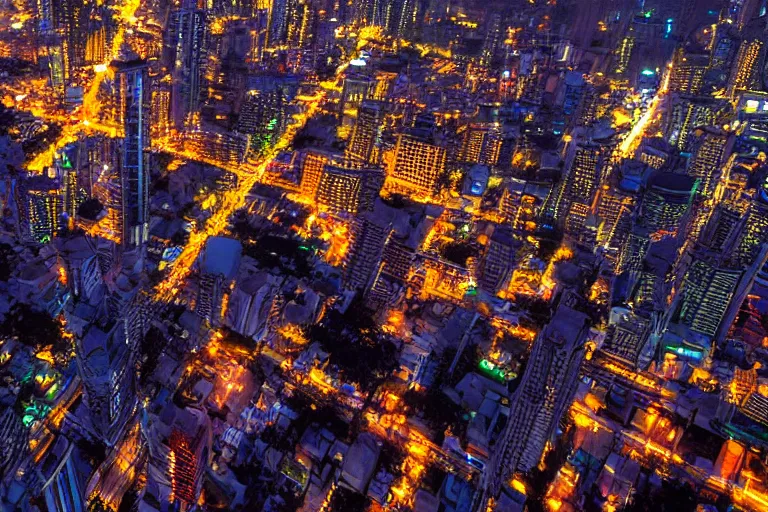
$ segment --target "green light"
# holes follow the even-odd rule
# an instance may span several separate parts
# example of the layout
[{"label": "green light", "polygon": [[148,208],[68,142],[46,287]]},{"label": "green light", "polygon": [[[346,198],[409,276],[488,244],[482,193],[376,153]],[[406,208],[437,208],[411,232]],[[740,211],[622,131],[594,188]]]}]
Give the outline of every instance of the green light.
[{"label": "green light", "polygon": [[645,69],[640,73],[644,76],[651,76],[655,75],[655,72],[653,70],[649,69]]},{"label": "green light", "polygon": [[665,345],[664,350],[668,353],[672,353],[686,357],[690,357],[696,359],[702,359],[702,351],[698,349],[694,348],[690,348],[682,346],[669,345]]},{"label": "green light", "polygon": [[505,371],[500,368],[494,363],[483,358],[478,364],[478,368],[482,374],[489,378],[502,384],[506,384],[507,380],[507,375]]},{"label": "green light", "polygon": [[58,383],[53,383],[46,394],[46,399],[51,400],[52,400],[56,397],[56,393],[58,389]]},{"label": "green light", "polygon": [[644,16],[646,19],[651,18],[652,14],[652,11],[646,11],[644,14]]}]

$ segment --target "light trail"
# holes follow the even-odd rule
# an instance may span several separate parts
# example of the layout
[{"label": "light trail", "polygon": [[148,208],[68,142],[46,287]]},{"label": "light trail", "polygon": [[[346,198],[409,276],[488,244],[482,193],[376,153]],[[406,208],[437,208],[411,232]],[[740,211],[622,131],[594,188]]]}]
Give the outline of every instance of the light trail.
[{"label": "light trail", "polygon": [[[120,8],[117,16],[121,21],[112,41],[111,52],[103,67],[108,69],[111,61],[118,56],[125,38],[126,25],[135,23],[135,13],[138,9],[140,5],[140,0],[127,0],[125,4]],[[101,105],[97,98],[98,92],[108,71],[103,71],[96,71],[93,81],[87,92],[83,98],[83,120],[86,121],[97,118]]]},{"label": "light trail", "polygon": [[633,154],[646,131],[648,124],[654,119],[660,100],[660,96],[658,95],[652,99],[648,108],[631,130],[627,136],[622,142],[619,147],[619,153],[622,158],[630,158]]},{"label": "light trail", "polygon": [[662,97],[666,94],[668,90],[670,77],[672,73],[672,64],[667,64],[667,69],[659,89],[656,94],[652,99],[648,108],[631,130],[627,136],[621,143],[619,147],[619,156],[626,158],[631,158],[642,139],[650,122],[654,119]]},{"label": "light trail", "polygon": [[[238,176],[238,184],[236,188],[223,194],[218,203],[219,208],[208,221],[205,229],[191,233],[188,243],[174,264],[166,279],[155,287],[155,300],[168,303],[177,295],[184,280],[189,274],[198,255],[210,237],[219,235],[228,226],[228,220],[235,211],[245,205],[246,195],[255,184],[259,182],[271,161],[292,142],[297,132],[319,111],[319,107],[326,94],[319,91],[306,105],[308,110],[294,117],[297,122],[290,125],[270,150],[258,164],[235,167],[227,164],[216,164],[201,155],[191,155],[191,159],[202,161],[233,172]],[[185,157],[187,152],[179,151],[174,154]]]},{"label": "light trail", "polygon": [[[77,141],[80,133],[88,133],[93,131],[105,133],[114,138],[117,134],[117,128],[101,124],[97,121],[101,107],[97,97],[99,89],[109,71],[96,72],[93,80],[84,96],[80,119],[73,123],[73,118],[47,112],[44,108],[31,102],[29,108],[17,107],[21,110],[25,110],[47,121],[63,124],[62,133],[48,148],[37,155],[25,165],[28,172],[42,173],[46,167],[53,165],[54,160],[59,150],[69,144]],[[125,38],[126,25],[135,22],[135,13],[140,6],[141,0],[128,0],[119,10],[116,16],[120,21],[118,29],[112,41],[111,53],[104,66],[106,68],[113,59],[117,57]],[[39,86],[30,90],[40,90]]]}]

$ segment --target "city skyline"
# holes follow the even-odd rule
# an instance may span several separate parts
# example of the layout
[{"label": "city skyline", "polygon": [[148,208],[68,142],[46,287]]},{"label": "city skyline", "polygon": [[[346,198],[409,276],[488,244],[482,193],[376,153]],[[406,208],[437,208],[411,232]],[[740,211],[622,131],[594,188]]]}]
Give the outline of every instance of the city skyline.
[{"label": "city skyline", "polygon": [[768,0],[11,0],[0,9],[0,512],[211,512],[215,511],[316,512],[760,512],[768,509]]}]

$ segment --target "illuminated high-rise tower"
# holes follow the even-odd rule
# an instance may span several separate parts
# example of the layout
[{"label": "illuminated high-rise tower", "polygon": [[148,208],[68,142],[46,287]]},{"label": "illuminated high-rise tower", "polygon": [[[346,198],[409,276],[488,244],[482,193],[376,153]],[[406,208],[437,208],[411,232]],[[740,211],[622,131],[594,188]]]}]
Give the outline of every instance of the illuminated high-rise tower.
[{"label": "illuminated high-rise tower", "polygon": [[583,348],[589,331],[589,320],[587,315],[561,303],[550,322],[536,339],[524,374],[512,400],[508,422],[504,432],[494,448],[491,463],[484,475],[484,500],[498,496],[504,484],[510,481],[515,472],[527,472],[537,465],[547,442],[553,437],[558,423],[569,407],[578,383],[578,373],[584,354]]},{"label": "illuminated high-rise tower", "polygon": [[353,217],[350,222],[349,249],[345,255],[342,266],[347,289],[354,290],[359,290],[365,293],[373,282],[380,267],[383,252],[392,230],[391,221],[375,213],[367,212],[362,215]]},{"label": "illuminated high-rise tower", "polygon": [[752,19],[765,15],[766,11],[766,4],[765,0],[743,0],[739,2],[732,2],[731,5],[737,6],[736,24],[739,29],[743,29]]},{"label": "illuminated high-rise tower", "polygon": [[500,46],[503,40],[502,17],[499,13],[492,13],[487,21],[486,35],[483,47],[481,62],[485,65],[489,65]]},{"label": "illuminated high-rise tower", "polygon": [[184,0],[182,8],[172,12],[170,16],[168,33],[169,39],[168,45],[170,53],[169,57],[172,71],[171,112],[172,125],[178,130],[197,124],[202,95],[208,40],[208,33],[205,10],[197,8],[193,0]]},{"label": "illuminated high-rise tower", "polygon": [[746,26],[742,33],[743,37],[732,66],[727,88],[727,97],[733,100],[740,91],[760,90],[762,85],[763,65],[766,53],[766,27],[765,22],[763,18],[754,20]]},{"label": "illuminated high-rise tower", "polygon": [[323,169],[317,192],[316,200],[318,205],[335,213],[344,213],[359,214],[363,212],[373,210],[375,200],[383,183],[384,177],[383,170],[379,167],[355,160],[346,160],[339,165],[327,164]]},{"label": "illuminated high-rise tower", "polygon": [[566,227],[570,234],[575,235],[583,228],[587,213],[594,201],[601,179],[606,168],[608,152],[603,144],[591,142],[583,142],[574,147],[567,172],[558,188],[555,206],[555,217],[562,225],[570,217]]},{"label": "illuminated high-rise tower", "polygon": [[419,27],[420,3],[416,0],[391,0],[387,6],[388,14],[387,19],[389,32],[393,37],[401,39],[412,39]]},{"label": "illuminated high-rise tower", "polygon": [[649,177],[643,196],[638,219],[638,223],[648,229],[650,233],[655,233],[660,236],[664,233],[674,232],[678,227],[683,217],[689,209],[697,192],[698,182],[693,178],[680,174],[657,172]]},{"label": "illuminated high-rise tower", "polygon": [[430,195],[436,191],[438,180],[445,170],[446,160],[446,152],[445,148],[435,145],[421,137],[401,133],[396,143],[395,154],[389,175],[393,182],[415,192]]},{"label": "illuminated high-rise tower", "polygon": [[738,268],[752,265],[763,247],[768,241],[768,204],[762,196],[751,200],[741,218],[732,223],[732,235],[724,243],[724,248],[730,248],[729,261]]},{"label": "illuminated high-rise tower", "polygon": [[691,135],[694,129],[700,126],[706,126],[714,124],[717,117],[722,108],[726,106],[727,102],[722,100],[685,95],[675,97],[669,113],[669,119],[666,129],[666,139],[671,145],[684,152],[689,152],[693,137]]},{"label": "illuminated high-rise tower", "polygon": [[287,121],[286,107],[289,99],[285,97],[285,90],[279,77],[272,75],[260,75],[251,80],[251,87],[247,93],[238,117],[237,132],[249,135],[251,151],[258,155],[273,145],[284,129]]},{"label": "illuminated high-rise tower", "polygon": [[240,242],[234,239],[223,237],[210,237],[207,242],[204,250],[200,253],[198,262],[200,271],[198,293],[195,308],[196,313],[202,318],[213,325],[219,325],[226,311],[226,305],[231,287],[237,275],[240,264],[242,249]]},{"label": "illuminated high-rise tower", "polygon": [[710,336],[714,336],[718,330],[744,272],[743,270],[727,268],[717,263],[715,254],[703,251],[694,255],[693,260],[683,278],[680,290],[680,297],[678,314],[679,322],[687,326],[692,330]]},{"label": "illuminated high-rise tower", "polygon": [[149,210],[148,205],[150,126],[149,107],[151,99],[148,75],[148,67],[146,62],[134,56],[121,60],[116,60],[111,65],[114,76],[112,93],[115,104],[115,119],[122,130],[122,139],[120,143],[118,173],[121,190],[121,239],[124,248],[134,248],[142,246],[148,239]]},{"label": "illuminated high-rise tower", "polygon": [[703,77],[709,66],[709,55],[702,53],[696,53],[688,52],[683,48],[679,48],[675,54],[672,68],[670,72],[669,87],[669,92],[677,92],[685,94],[698,94],[703,84]]},{"label": "illuminated high-rise tower", "polygon": [[129,312],[126,317],[115,323],[113,328],[106,332],[95,326],[90,327],[81,340],[75,343],[76,358],[79,374],[83,382],[84,397],[89,413],[89,421],[95,433],[108,445],[114,445],[120,437],[126,424],[135,410],[136,400],[134,363],[138,347],[128,334]]},{"label": "illuminated high-rise tower", "polygon": [[267,46],[271,47],[275,47],[285,43],[287,38],[289,25],[292,21],[290,19],[290,14],[294,9],[294,4],[296,4],[296,0],[271,0],[271,4],[269,9]]},{"label": "illuminated high-rise tower", "polygon": [[726,72],[732,63],[732,57],[735,50],[734,49],[738,44],[738,40],[735,39],[732,24],[727,22],[725,18],[721,16],[714,29],[710,54],[709,69],[722,72]]},{"label": "illuminated high-rise tower", "polygon": [[358,110],[358,115],[348,144],[345,152],[346,156],[366,161],[372,163],[378,163],[380,155],[381,145],[381,134],[383,126],[385,111],[385,103],[373,100],[364,100]]},{"label": "illuminated high-rise tower", "polygon": [[298,0],[289,5],[287,35],[287,43],[290,48],[297,49],[304,48],[310,45],[314,33],[316,32],[315,27],[316,16],[312,4],[306,0]]},{"label": "illuminated high-rise tower", "polygon": [[83,65],[85,60],[88,18],[92,9],[88,1],[66,0],[41,0],[38,4],[38,28],[41,39],[46,51],[51,84],[58,96],[63,97],[74,67]]},{"label": "illuminated high-rise tower", "polygon": [[479,163],[493,166],[498,163],[502,142],[502,137],[498,128],[492,123],[472,123],[464,130],[458,158],[460,162]]},{"label": "illuminated high-rise tower", "polygon": [[56,3],[55,13],[57,20],[57,29],[63,35],[64,45],[64,49],[67,54],[66,60],[71,67],[78,67],[83,65],[85,61],[88,21],[92,7],[89,1],[75,0],[61,0]]},{"label": "illuminated high-rise tower", "polygon": [[716,128],[708,128],[694,131],[694,140],[692,145],[693,155],[688,165],[687,174],[702,181],[700,190],[705,196],[709,196],[715,189],[720,178],[722,167],[734,143],[732,134]]},{"label": "illuminated high-rise tower", "polygon": [[28,177],[23,183],[24,198],[20,206],[22,206],[21,216],[28,230],[28,234],[35,240],[39,242],[46,242],[56,235],[61,227],[61,219],[64,207],[64,202],[61,189],[61,182],[57,179],[48,175]]},{"label": "illuminated high-rise tower", "polygon": [[636,41],[633,25],[626,36],[619,42],[614,51],[615,75],[622,75],[627,72]]}]

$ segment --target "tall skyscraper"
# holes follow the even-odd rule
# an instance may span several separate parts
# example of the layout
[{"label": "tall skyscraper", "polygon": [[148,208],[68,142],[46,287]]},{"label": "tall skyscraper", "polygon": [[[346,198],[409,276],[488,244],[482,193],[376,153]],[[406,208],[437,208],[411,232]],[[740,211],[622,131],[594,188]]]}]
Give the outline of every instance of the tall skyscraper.
[{"label": "tall skyscraper", "polygon": [[211,420],[202,408],[192,406],[182,408],[169,402],[155,414],[148,414],[147,428],[148,458],[147,485],[141,494],[139,508],[152,508],[158,503],[166,503],[170,509],[185,511],[194,510],[202,492],[205,472],[212,460],[212,441],[213,437]]},{"label": "tall skyscraper", "polygon": [[357,72],[353,67],[344,74],[343,86],[339,106],[342,113],[350,111],[356,111],[362,104],[365,100],[369,98],[375,87],[375,82],[370,76]]},{"label": "tall skyscraper", "polygon": [[583,74],[575,71],[568,71],[563,82],[563,113],[569,116],[573,116],[577,114],[582,103],[585,91],[588,87]]},{"label": "tall skyscraper", "polygon": [[267,43],[268,47],[275,47],[285,43],[288,35],[288,27],[291,22],[289,16],[294,9],[294,5],[298,0],[271,0],[268,19],[268,36]]},{"label": "tall skyscraper", "polygon": [[606,338],[600,350],[604,353],[632,367],[636,367],[642,350],[648,340],[650,333],[650,322],[646,319],[640,317],[633,313],[628,311],[617,318],[615,322],[611,322],[608,327],[606,333]]},{"label": "tall skyscraper", "polygon": [[709,66],[709,55],[701,53],[696,53],[686,52],[685,48],[681,48],[676,51],[673,61],[673,65],[670,74],[668,90],[671,92],[676,92],[686,94],[698,94],[703,84],[704,75]]},{"label": "tall skyscraper", "polygon": [[717,128],[709,127],[694,131],[694,139],[692,143],[693,156],[689,162],[686,170],[688,175],[700,180],[701,184],[700,191],[704,196],[710,196],[714,191],[721,176],[723,164],[730,153],[734,143],[733,135]]},{"label": "tall skyscraper", "polygon": [[656,172],[649,179],[642,200],[639,218],[639,223],[651,233],[661,234],[675,232],[683,216],[689,209],[697,191],[698,184],[695,178],[679,174]]},{"label": "tall skyscraper", "polygon": [[26,227],[25,231],[35,240],[39,242],[46,242],[56,235],[61,227],[62,215],[64,211],[64,200],[61,189],[61,182],[57,179],[46,175],[42,176],[34,176],[26,178],[22,185],[24,197],[20,205],[22,219]]},{"label": "tall skyscraper", "polygon": [[353,218],[350,227],[350,245],[343,264],[347,290],[361,290],[364,294],[373,282],[379,269],[383,251],[391,232],[391,224],[387,219],[383,219],[371,213]]},{"label": "tall skyscraper", "polygon": [[327,163],[337,160],[337,155],[329,152],[310,148],[298,152],[297,163],[301,173],[300,188],[302,196],[313,201],[316,197],[322,175],[323,169]]},{"label": "tall skyscraper", "polygon": [[600,145],[590,144],[583,144],[578,146],[576,153],[567,177],[566,196],[569,202],[579,202],[589,204],[594,196],[601,178],[605,162],[603,149]]},{"label": "tall skyscraper", "polygon": [[681,298],[679,305],[679,321],[694,331],[710,336],[715,335],[732,299],[744,271],[740,269],[731,269],[723,266],[717,262],[716,255],[703,251],[694,255],[694,259],[685,274],[679,294]]},{"label": "tall skyscraper", "polygon": [[134,367],[137,345],[128,335],[128,319],[119,320],[110,331],[106,332],[95,326],[90,327],[83,337],[76,342],[76,350],[78,370],[83,382],[85,402],[89,410],[89,418],[93,429],[107,445],[114,445],[120,437],[126,424],[135,410],[136,401],[135,386],[135,371]]},{"label": "tall skyscraper", "polygon": [[151,98],[147,63],[135,57],[112,62],[112,70],[114,74],[113,93],[116,109],[115,115],[123,135],[119,148],[120,157],[118,169],[121,191],[121,240],[124,248],[136,248],[141,246],[148,240],[149,207],[148,200],[149,181],[150,113],[149,109]]},{"label": "tall skyscraper", "polygon": [[598,226],[597,237],[596,241],[606,248],[617,249],[623,246],[630,228],[631,217],[635,208],[636,198],[632,191],[624,189],[620,186],[607,186],[598,191],[598,196],[593,209]]},{"label": "tall skyscraper", "polygon": [[286,108],[288,101],[280,84],[279,76],[265,75],[253,80],[253,87],[248,91],[243,105],[239,113],[237,131],[248,135],[250,139],[250,150],[259,155],[273,145],[282,132],[287,122]]},{"label": "tall skyscraper", "polygon": [[710,70],[715,71],[720,73],[720,85],[725,85],[728,77],[728,71],[734,62],[732,61],[739,43],[738,39],[735,36],[736,32],[733,29],[732,23],[728,23],[727,16],[721,13],[713,31],[709,65]]},{"label": "tall skyscraper", "polygon": [[479,283],[482,288],[493,294],[499,291],[508,279],[514,263],[514,255],[518,244],[513,237],[511,230],[504,229],[499,227],[495,229],[488,241],[487,248],[483,262],[482,274]]},{"label": "tall skyscraper", "polygon": [[760,90],[762,86],[763,67],[766,55],[766,26],[764,20],[758,19],[747,25],[743,32],[743,38],[740,44],[732,66],[727,88],[727,98],[733,100],[740,91]]},{"label": "tall skyscraper", "polygon": [[768,204],[763,198],[755,198],[751,202],[740,224],[740,231],[738,237],[733,244],[734,251],[730,259],[733,264],[739,266],[745,266],[753,264],[761,250],[761,247],[768,242]]},{"label": "tall skyscraper", "polygon": [[498,163],[502,142],[502,137],[497,127],[491,123],[474,123],[469,125],[464,129],[462,142],[459,153],[459,161],[463,162],[484,164],[492,166]]},{"label": "tall skyscraper", "polygon": [[229,296],[230,286],[237,276],[242,252],[242,246],[238,240],[224,237],[211,237],[199,257],[200,274],[198,292],[195,310],[198,315],[213,325],[220,325],[226,312],[226,302]]},{"label": "tall skyscraper", "polygon": [[345,213],[356,214],[373,210],[374,204],[384,181],[384,171],[379,167],[368,165],[361,165],[355,161],[347,161],[340,165],[327,164],[323,169],[318,188],[316,199],[319,206],[335,213]]},{"label": "tall skyscraper", "polygon": [[690,152],[692,140],[691,134],[695,128],[714,124],[722,108],[726,106],[727,101],[683,95],[674,98],[665,132],[667,142],[683,152]]},{"label": "tall skyscraper", "polygon": [[363,102],[358,110],[358,116],[352,131],[349,142],[345,151],[346,156],[372,163],[378,163],[380,158],[381,140],[385,111],[385,103],[372,100],[367,100]]},{"label": "tall skyscraper", "polygon": [[72,74],[73,68],[84,64],[86,50],[88,17],[92,11],[89,2],[82,2],[74,0],[43,0],[37,4],[39,11],[39,32],[46,50],[51,84],[58,95],[63,99],[65,91]]},{"label": "tall skyscraper", "polygon": [[208,41],[208,29],[205,10],[197,8],[193,0],[183,0],[182,7],[172,12],[170,16],[168,34],[169,40],[167,44],[173,77],[171,95],[171,118],[173,126],[178,130],[197,124],[202,96]]},{"label": "tall skyscraper", "polygon": [[413,39],[419,27],[419,18],[421,3],[416,0],[390,0],[387,6],[388,10],[387,23],[388,32],[394,37],[400,39]]},{"label": "tall skyscraper", "polygon": [[288,18],[287,43],[290,48],[295,49],[302,49],[310,46],[313,37],[316,31],[315,27],[316,15],[312,5],[308,0],[298,0],[291,3],[289,7]]},{"label": "tall skyscraper", "polygon": [[576,146],[570,165],[560,187],[560,196],[557,201],[556,210],[556,218],[561,222],[565,223],[567,216],[586,212],[593,202],[607,162],[608,153],[603,145],[584,141]]},{"label": "tall skyscraper", "polygon": [[42,491],[47,508],[51,511],[80,510],[85,510],[85,494],[84,484],[81,480],[82,477],[75,461],[74,451],[75,445],[63,435],[58,435],[46,457],[42,462],[42,468],[41,475],[44,479]]},{"label": "tall skyscraper", "polygon": [[618,43],[614,51],[615,74],[620,77],[627,72],[633,53],[633,51],[636,41],[633,24],[630,28],[627,35]]},{"label": "tall skyscraper", "polygon": [[484,475],[484,500],[498,496],[503,487],[516,472],[527,472],[537,465],[547,442],[550,441],[561,418],[567,411],[577,387],[579,369],[584,356],[583,347],[589,331],[589,320],[587,315],[561,302],[550,322],[536,339],[521,382],[514,395],[510,409],[509,420],[502,435],[495,446],[491,462]]},{"label": "tall skyscraper", "polygon": [[415,192],[428,195],[432,195],[436,190],[439,179],[445,171],[446,159],[446,149],[436,145],[424,138],[408,134],[400,134],[397,140],[393,162],[388,175],[395,183]]}]

